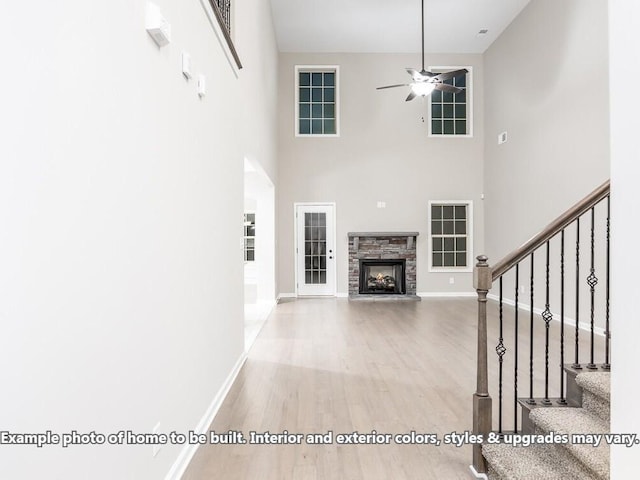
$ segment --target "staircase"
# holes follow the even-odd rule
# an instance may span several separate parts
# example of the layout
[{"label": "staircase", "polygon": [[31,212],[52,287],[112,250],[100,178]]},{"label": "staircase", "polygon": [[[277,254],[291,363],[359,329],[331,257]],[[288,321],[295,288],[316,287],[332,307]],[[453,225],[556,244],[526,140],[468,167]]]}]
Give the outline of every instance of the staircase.
[{"label": "staircase", "polygon": [[[489,480],[521,480],[525,479],[548,480],[565,480],[569,479],[604,480],[609,479],[609,445],[604,437],[610,430],[610,373],[603,371],[580,373],[575,376],[568,375],[569,382],[576,382],[567,389],[575,388],[582,391],[581,405],[561,407],[554,406],[533,408],[529,411],[523,409],[523,415],[528,415],[533,431],[522,433],[525,437],[530,434],[547,436],[553,431],[557,443],[516,446],[507,443],[483,444],[482,453],[487,462]],[[587,434],[582,438],[573,438],[574,434]],[[502,437],[507,441],[511,439],[508,433]],[[581,444],[577,441],[587,441],[591,443]]]},{"label": "staircase", "polygon": [[[473,433],[482,436],[484,443],[473,445],[472,472],[477,478],[526,480],[553,479],[609,479],[609,443],[605,435],[610,433],[610,318],[609,309],[610,287],[610,185],[608,180],[561,215],[531,239],[495,264],[490,265],[486,256],[480,255],[474,269],[474,287],[478,296],[477,374],[476,391],[473,396]],[[488,341],[494,341],[495,358],[488,358]]]}]

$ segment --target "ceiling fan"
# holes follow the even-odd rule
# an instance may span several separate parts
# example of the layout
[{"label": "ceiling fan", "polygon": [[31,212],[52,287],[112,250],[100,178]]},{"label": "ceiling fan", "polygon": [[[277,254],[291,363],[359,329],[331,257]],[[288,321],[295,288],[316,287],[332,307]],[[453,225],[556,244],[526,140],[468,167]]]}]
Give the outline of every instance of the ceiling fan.
[{"label": "ceiling fan", "polygon": [[466,69],[462,69],[441,73],[435,73],[425,70],[424,63],[424,0],[422,0],[422,70],[418,71],[412,68],[406,68],[407,72],[412,76],[413,82],[409,84],[400,84],[378,87],[377,90],[406,86],[410,86],[411,90],[405,101],[413,100],[416,96],[420,96],[424,97],[432,93],[433,90],[437,90],[454,93],[461,93],[462,89],[443,82],[469,71]]}]

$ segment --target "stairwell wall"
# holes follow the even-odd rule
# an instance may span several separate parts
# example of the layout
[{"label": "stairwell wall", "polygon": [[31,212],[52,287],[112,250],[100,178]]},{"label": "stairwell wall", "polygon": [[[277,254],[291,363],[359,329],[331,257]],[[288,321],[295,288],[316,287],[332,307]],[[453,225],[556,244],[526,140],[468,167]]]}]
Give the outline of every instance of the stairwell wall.
[{"label": "stairwell wall", "polygon": [[[599,0],[532,0],[485,53],[485,135],[484,156],[485,232],[486,250],[490,264],[495,263],[544,228],[548,223],[610,177],[609,124],[607,2]],[[589,273],[589,240],[590,217],[581,221],[581,322],[589,321],[589,289],[585,280]],[[604,305],[605,263],[604,249],[606,205],[597,208],[596,230],[598,254],[595,267],[599,282],[596,293],[598,306]],[[567,298],[574,298],[575,280],[571,269],[575,253],[575,229],[571,226],[566,232]],[[559,241],[551,244],[552,270],[551,311],[559,313]],[[536,308],[544,308],[544,248],[536,253],[534,292]],[[526,260],[520,274],[521,287],[520,302],[530,303],[529,264]],[[505,295],[513,300],[511,274]],[[507,143],[498,144],[498,135],[507,131]],[[604,327],[604,314],[596,319],[599,327]],[[572,305],[566,315],[574,317]]]}]

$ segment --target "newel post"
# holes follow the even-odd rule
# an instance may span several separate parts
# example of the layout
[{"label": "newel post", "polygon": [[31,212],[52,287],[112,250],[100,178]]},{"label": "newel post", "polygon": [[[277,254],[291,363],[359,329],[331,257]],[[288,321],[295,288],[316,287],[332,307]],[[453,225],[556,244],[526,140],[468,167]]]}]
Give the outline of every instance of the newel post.
[{"label": "newel post", "polygon": [[[492,400],[488,392],[487,336],[487,296],[492,284],[492,272],[488,262],[488,257],[484,255],[477,256],[478,262],[474,269],[473,281],[478,297],[478,321],[477,344],[477,382],[476,391],[473,397],[473,433],[482,435],[486,439],[492,425]],[[477,473],[486,473],[486,463],[482,453],[482,444],[473,444],[473,466]]]}]

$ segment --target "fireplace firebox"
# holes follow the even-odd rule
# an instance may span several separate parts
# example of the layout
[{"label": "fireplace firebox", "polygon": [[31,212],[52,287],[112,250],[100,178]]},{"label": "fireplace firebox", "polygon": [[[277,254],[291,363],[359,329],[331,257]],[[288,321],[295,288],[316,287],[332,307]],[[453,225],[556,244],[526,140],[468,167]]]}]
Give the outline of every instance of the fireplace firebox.
[{"label": "fireplace firebox", "polygon": [[406,259],[384,259],[380,260],[360,259],[359,272],[360,270],[359,289],[359,294],[393,294],[397,295],[406,293],[405,280]]}]

